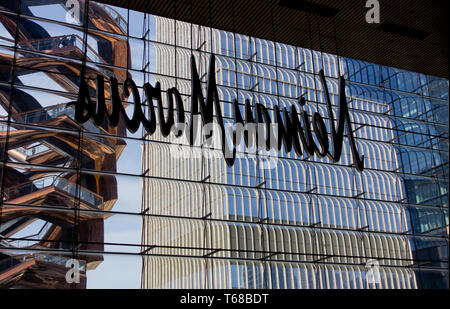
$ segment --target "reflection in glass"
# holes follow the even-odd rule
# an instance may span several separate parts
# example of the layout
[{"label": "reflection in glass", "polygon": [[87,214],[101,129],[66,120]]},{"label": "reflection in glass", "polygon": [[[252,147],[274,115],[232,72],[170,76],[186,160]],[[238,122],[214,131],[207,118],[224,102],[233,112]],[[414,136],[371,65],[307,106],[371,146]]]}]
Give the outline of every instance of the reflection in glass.
[{"label": "reflection in glass", "polygon": [[[448,80],[351,59],[116,7],[95,1],[73,0],[70,7],[65,0],[0,1],[0,27],[0,288],[421,288],[448,288]],[[335,164],[328,158],[298,156],[284,149],[275,156],[276,162],[274,169],[260,169],[264,156],[251,156],[251,149],[239,148],[234,167],[227,167],[218,148],[188,147],[182,158],[158,129],[153,136],[144,136],[142,127],[134,134],[128,133],[123,121],[115,129],[105,120],[99,127],[90,120],[80,126],[74,119],[74,108],[66,104],[76,100],[81,76],[85,76],[92,101],[96,100],[96,76],[104,76],[106,105],[110,108],[110,77],[118,78],[120,96],[129,118],[134,113],[133,97],[128,98],[121,87],[127,78],[134,78],[142,99],[144,83],[161,83],[163,105],[167,111],[166,91],[175,86],[181,93],[187,120],[191,109],[191,55],[195,58],[202,85],[206,89],[210,53],[216,54],[216,76],[221,107],[226,123],[233,123],[233,100],[237,99],[244,116],[244,100],[263,104],[274,121],[274,105],[289,109],[293,105],[311,115],[317,112],[323,116],[329,133],[330,127],[324,92],[317,72],[324,70],[334,112],[338,113],[339,76],[344,74],[350,115],[359,151],[365,155],[366,169],[360,174],[351,167],[352,160],[346,138],[341,160]],[[368,283],[370,261],[379,261],[381,283]],[[80,283],[69,282],[65,276],[75,259],[79,263]],[[297,105],[300,95],[308,100],[304,108]],[[143,111],[149,114],[149,103],[143,99]]]},{"label": "reflection in glass", "polygon": [[[115,175],[79,174],[80,169],[96,169],[116,172],[116,165],[127,143],[122,139],[107,139],[108,135],[124,132],[123,122],[118,128],[111,128],[107,123],[98,128],[90,121],[81,126],[74,121],[74,110],[66,104],[74,99],[78,89],[78,80],[81,72],[93,81],[98,73],[107,79],[114,74],[122,84],[127,75],[122,70],[94,65],[85,70],[77,60],[119,67],[127,67],[128,44],[126,37],[92,33],[85,42],[82,28],[47,22],[41,18],[82,26],[85,16],[84,1],[74,1],[76,12],[67,18],[70,8],[65,6],[65,1],[22,1],[21,13],[25,14],[18,25],[18,46],[16,78],[15,83],[22,87],[14,88],[0,86],[0,100],[3,109],[7,111],[10,117],[2,116],[0,136],[1,153],[5,155],[8,164],[2,166],[0,177],[4,180],[2,187],[2,206],[0,230],[1,241],[0,264],[0,287],[86,288],[86,272],[94,270],[102,263],[105,238],[105,219],[112,216],[94,212],[112,210],[118,199],[118,189]],[[114,8],[101,4],[89,3],[89,23],[99,30],[121,35],[127,34],[127,22]],[[73,257],[80,263],[81,281],[75,284],[66,280],[67,262]],[[14,37],[16,29],[10,25],[14,17],[2,14],[2,39],[7,41],[6,31]],[[2,52],[0,56],[3,64],[10,55]],[[88,82],[91,92],[95,93],[95,82]],[[95,251],[95,254],[74,254],[78,251]],[[127,99],[121,91],[122,101]],[[72,256],[63,252],[74,252]]]}]

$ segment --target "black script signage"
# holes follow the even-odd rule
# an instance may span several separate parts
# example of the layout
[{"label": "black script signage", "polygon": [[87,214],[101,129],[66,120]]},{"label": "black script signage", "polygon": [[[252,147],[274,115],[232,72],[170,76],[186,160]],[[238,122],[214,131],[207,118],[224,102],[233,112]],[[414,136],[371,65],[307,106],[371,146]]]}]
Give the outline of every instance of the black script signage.
[{"label": "black script signage", "polygon": [[[251,124],[261,124],[266,126],[267,130],[265,147],[268,151],[272,150],[281,151],[283,144],[287,153],[293,150],[299,157],[306,153],[308,157],[316,154],[319,158],[327,157],[334,162],[338,162],[341,158],[345,127],[354,165],[359,172],[364,170],[364,156],[359,156],[354,137],[345,94],[345,80],[341,76],[339,80],[338,109],[337,127],[336,128],[330,97],[323,70],[320,70],[320,76],[324,91],[329,119],[331,141],[323,118],[317,111],[313,116],[311,122],[307,112],[302,108],[300,118],[295,106],[281,110],[278,106],[274,107],[275,116],[272,120],[266,107],[258,103],[253,109],[249,100],[245,101],[245,114],[243,118],[236,98],[233,103],[234,117],[234,124],[244,126]],[[148,104],[149,116],[145,116],[142,110],[141,100],[137,86],[132,79],[127,79],[123,85],[123,90],[126,95],[133,95],[134,111],[130,120],[120,99],[117,78],[110,77],[111,108],[108,112],[105,102],[104,85],[103,76],[98,75],[96,82],[96,100],[94,104],[89,95],[89,88],[83,76],[81,77],[79,93],[77,101],[68,104],[75,105],[75,119],[80,125],[91,119],[99,126],[108,121],[110,126],[117,127],[121,116],[126,126],[131,133],[137,132],[141,123],[149,135],[155,133],[157,122],[154,101],[157,105],[159,124],[163,136],[167,138],[175,124],[174,109],[175,104],[178,124],[185,124],[185,113],[181,96],[177,88],[171,88],[166,91],[168,106],[167,119],[164,115],[160,83],[156,82],[155,87],[146,82],[143,87]],[[207,78],[206,101],[203,94],[194,56],[191,60],[191,120],[188,129],[188,139],[191,146],[195,145],[197,134],[197,128],[194,124],[194,117],[201,116],[203,125],[212,124],[215,110],[216,120],[220,128],[222,151],[228,166],[233,166],[236,154],[236,149],[243,136],[246,146],[251,145],[256,136],[247,131],[233,130],[231,138],[233,143],[227,142],[226,132],[222,115],[215,75],[215,56],[211,55]],[[301,106],[305,105],[306,99],[302,97],[298,100]],[[179,136],[184,133],[174,129],[174,135]],[[270,130],[272,123],[276,124],[277,130]],[[313,130],[319,145],[315,143],[312,134]],[[277,143],[269,143],[275,139]]]}]

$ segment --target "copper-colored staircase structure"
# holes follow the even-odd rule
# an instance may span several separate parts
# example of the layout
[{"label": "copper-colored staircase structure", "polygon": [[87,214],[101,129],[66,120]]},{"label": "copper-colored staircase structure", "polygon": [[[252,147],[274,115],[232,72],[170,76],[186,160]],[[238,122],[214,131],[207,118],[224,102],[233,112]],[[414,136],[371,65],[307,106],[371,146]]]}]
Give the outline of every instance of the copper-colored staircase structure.
[{"label": "copper-colored staircase structure", "polygon": [[[11,100],[11,87],[0,85],[0,104],[11,115],[8,123],[8,117],[0,118],[0,152],[7,163],[0,171],[0,176],[3,181],[3,192],[0,217],[0,288],[22,287],[39,288],[86,288],[86,270],[95,268],[104,258],[100,255],[76,256],[82,264],[80,283],[75,285],[67,283],[65,277],[68,270],[65,263],[72,257],[56,253],[61,248],[72,251],[83,250],[103,251],[105,215],[78,210],[111,210],[117,200],[117,179],[113,176],[78,174],[74,171],[79,168],[115,171],[116,163],[127,143],[121,138],[107,138],[107,135],[125,136],[126,132],[122,123],[116,128],[112,128],[106,123],[100,128],[89,122],[81,126],[74,121],[74,110],[65,104],[43,107],[37,99],[21,90],[15,89]],[[23,52],[26,50],[70,58],[84,58],[83,39],[76,34],[51,37],[41,26],[30,20],[17,26],[15,19],[0,13],[0,21],[13,37],[17,31],[18,52],[16,74],[19,77],[41,70],[67,91],[74,93],[78,90],[78,77],[82,71],[82,65],[77,62],[61,61],[34,53]],[[106,65],[102,52],[112,59],[115,67],[123,67],[130,63],[127,41],[117,37],[100,34],[92,35],[100,42],[108,41],[109,50],[96,51],[93,47],[87,46],[86,60]],[[123,18],[112,8],[104,5],[89,3],[89,22],[99,30],[125,35],[127,26]],[[108,78],[114,74],[122,83],[127,76],[121,69],[88,66],[84,71],[87,77],[94,79],[98,73]],[[38,220],[45,223],[41,231],[32,237],[32,244],[15,240],[13,236]],[[34,6],[60,3],[65,9],[65,1],[49,0],[28,2]],[[0,52],[0,63],[13,63],[13,57]],[[50,249],[52,253],[34,253],[24,252],[24,249]],[[95,94],[95,83],[91,81],[87,84]],[[79,132],[96,134],[86,135],[80,140]],[[85,0],[77,0],[82,8]],[[0,77],[8,73],[0,70]],[[54,168],[67,168],[56,172]],[[40,33],[40,37],[32,37],[36,33]],[[121,91],[122,100],[127,99]]]}]

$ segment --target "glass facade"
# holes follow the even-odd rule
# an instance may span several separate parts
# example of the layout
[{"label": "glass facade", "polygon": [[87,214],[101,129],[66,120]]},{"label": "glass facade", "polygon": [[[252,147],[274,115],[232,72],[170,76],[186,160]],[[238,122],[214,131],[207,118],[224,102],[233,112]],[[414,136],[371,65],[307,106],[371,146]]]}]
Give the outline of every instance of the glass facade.
[{"label": "glass facade", "polygon": [[[1,0],[0,8],[0,179],[2,200],[0,206],[0,287],[81,288],[266,288],[310,289],[448,288],[448,189],[449,121],[448,80],[360,61],[295,46],[269,41],[90,1]],[[149,136],[141,126],[136,133],[129,133],[123,120],[115,127],[106,122],[97,127],[91,120],[81,125],[75,121],[75,111],[69,103],[77,100],[81,75],[86,80],[92,100],[96,99],[96,76],[104,76],[106,104],[111,102],[110,77],[118,78],[120,99],[131,118],[135,98],[123,85],[128,77],[136,83],[145,114],[150,112],[143,85],[161,83],[163,107],[168,108],[166,91],[175,86],[180,92],[188,123],[191,109],[191,59],[193,55],[205,97],[209,62],[215,54],[215,72],[223,118],[228,125],[234,122],[233,100],[237,99],[243,115],[246,100],[266,106],[271,119],[275,119],[275,105],[323,115],[328,130],[329,117],[319,71],[324,70],[334,113],[338,114],[339,77],[344,75],[350,116],[359,153],[364,156],[365,169],[361,172],[354,169],[348,139],[344,138],[343,154],[339,162],[316,156],[301,156],[283,149],[280,153],[260,154],[244,147],[239,148],[234,166],[228,167],[219,150],[205,146],[183,147],[163,136],[158,125],[155,134]],[[76,263],[79,268],[79,283],[67,279],[67,271]],[[301,96],[307,100],[303,107],[298,103]],[[269,169],[265,164],[268,160],[273,162]]]}]

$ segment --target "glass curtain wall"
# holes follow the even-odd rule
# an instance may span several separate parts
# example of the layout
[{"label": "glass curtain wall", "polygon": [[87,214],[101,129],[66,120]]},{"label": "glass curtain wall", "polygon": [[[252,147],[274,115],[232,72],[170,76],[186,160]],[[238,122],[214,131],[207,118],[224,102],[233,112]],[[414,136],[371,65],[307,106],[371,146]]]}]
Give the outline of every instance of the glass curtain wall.
[{"label": "glass curtain wall", "polygon": [[[346,58],[309,49],[305,46],[292,46],[243,35],[85,0],[5,0],[0,2],[0,205],[0,287],[77,288],[364,288],[448,288],[448,80]],[[191,55],[195,60],[204,96],[211,53],[215,55],[215,71],[224,123],[233,123],[233,100],[237,99],[243,115],[246,101],[263,104],[274,120],[276,105],[323,115],[329,133],[327,108],[319,71],[324,70],[335,116],[338,110],[338,78],[344,75],[350,116],[359,153],[365,156],[365,169],[361,173],[354,168],[348,140],[344,137],[343,156],[337,164],[326,158],[298,156],[293,151],[267,155],[256,155],[248,149],[239,149],[234,166],[228,167],[219,151],[200,146],[190,147],[174,146],[158,129],[150,137],[142,127],[131,135],[122,120],[116,128],[106,123],[98,127],[90,120],[81,126],[75,121],[73,105],[66,105],[77,99],[81,75],[86,79],[93,102],[96,95],[96,76],[104,76],[106,104],[110,104],[110,77],[117,77],[120,97],[128,115],[132,117],[134,98],[121,86],[128,77],[137,84],[145,114],[150,112],[143,88],[144,83],[161,84],[163,106],[167,109],[166,91],[175,86],[181,94],[188,123],[191,109]],[[66,273],[74,263],[78,263],[80,274],[79,283],[66,279]],[[269,157],[275,159],[272,168],[263,168]],[[298,98],[305,96],[306,104],[300,107]],[[312,30],[311,39],[319,34]]]}]

